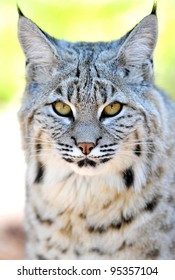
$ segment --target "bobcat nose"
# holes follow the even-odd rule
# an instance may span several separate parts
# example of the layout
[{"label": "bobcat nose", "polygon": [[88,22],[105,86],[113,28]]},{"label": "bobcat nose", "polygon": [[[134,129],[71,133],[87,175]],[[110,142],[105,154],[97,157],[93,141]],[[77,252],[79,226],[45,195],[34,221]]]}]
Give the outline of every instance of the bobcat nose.
[{"label": "bobcat nose", "polygon": [[81,150],[83,154],[88,155],[95,146],[93,143],[78,143],[77,145]]}]

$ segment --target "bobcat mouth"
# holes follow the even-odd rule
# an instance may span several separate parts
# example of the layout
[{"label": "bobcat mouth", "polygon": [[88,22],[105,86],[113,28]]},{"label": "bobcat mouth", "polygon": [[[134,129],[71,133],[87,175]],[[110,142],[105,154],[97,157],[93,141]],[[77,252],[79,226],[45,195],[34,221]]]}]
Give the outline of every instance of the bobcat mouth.
[{"label": "bobcat mouth", "polygon": [[[102,164],[107,162],[112,159],[110,158],[104,158],[100,160],[99,161],[98,163],[94,161],[87,158],[84,159],[77,162],[76,163],[77,163],[78,167],[89,167],[87,166],[95,167],[100,164]],[[76,162],[73,159],[63,157],[64,160],[70,163],[74,163]]]},{"label": "bobcat mouth", "polygon": [[89,167],[87,166],[95,167],[97,163],[93,161],[86,158],[86,159],[79,161],[77,163],[80,168],[83,167]]}]

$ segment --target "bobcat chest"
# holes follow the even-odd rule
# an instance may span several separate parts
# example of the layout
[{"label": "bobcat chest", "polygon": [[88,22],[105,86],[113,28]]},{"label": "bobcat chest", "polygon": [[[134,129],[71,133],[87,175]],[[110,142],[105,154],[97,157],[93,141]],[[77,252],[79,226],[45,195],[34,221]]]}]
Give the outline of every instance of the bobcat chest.
[{"label": "bobcat chest", "polygon": [[74,185],[64,184],[57,184],[52,189],[42,186],[34,185],[30,195],[30,201],[26,208],[30,229],[29,237],[33,242],[38,243],[39,250],[43,255],[47,252],[51,259],[58,258],[85,258],[91,255],[95,258],[112,255],[123,247],[126,242],[124,232],[131,226],[134,219],[129,212],[123,213],[130,203],[127,197],[118,194],[115,189],[111,189],[107,186],[98,185],[97,181],[92,184],[93,180],[84,180],[84,178],[75,179]]}]

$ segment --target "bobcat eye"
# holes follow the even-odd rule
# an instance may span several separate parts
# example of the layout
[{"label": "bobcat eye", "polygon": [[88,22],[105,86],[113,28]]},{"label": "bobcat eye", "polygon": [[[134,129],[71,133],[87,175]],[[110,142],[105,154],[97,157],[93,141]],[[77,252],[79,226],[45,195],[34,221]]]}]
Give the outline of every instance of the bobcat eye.
[{"label": "bobcat eye", "polygon": [[67,117],[71,117],[72,115],[72,111],[70,106],[63,102],[59,101],[57,102],[56,102],[52,104],[53,108],[54,111],[59,115]]},{"label": "bobcat eye", "polygon": [[103,109],[102,113],[102,117],[112,117],[118,114],[119,114],[119,113],[122,109],[122,104],[118,103],[119,102],[116,102],[112,103],[108,105]]}]

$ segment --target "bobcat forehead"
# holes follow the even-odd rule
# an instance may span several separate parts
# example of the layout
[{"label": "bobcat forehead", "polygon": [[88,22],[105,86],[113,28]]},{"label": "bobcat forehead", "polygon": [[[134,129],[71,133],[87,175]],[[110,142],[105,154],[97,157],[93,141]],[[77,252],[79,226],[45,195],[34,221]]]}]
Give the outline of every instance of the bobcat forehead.
[{"label": "bobcat forehead", "polygon": [[26,185],[27,191],[26,212],[27,257],[33,259],[175,259],[175,173],[173,168],[175,159],[175,106],[164,94],[154,86],[153,54],[157,39],[157,27],[156,4],[154,4],[151,14],[147,16],[123,37],[111,42],[81,42],[73,43],[53,38],[42,30],[19,10],[18,36],[26,58],[26,86],[19,115],[27,164]]}]

